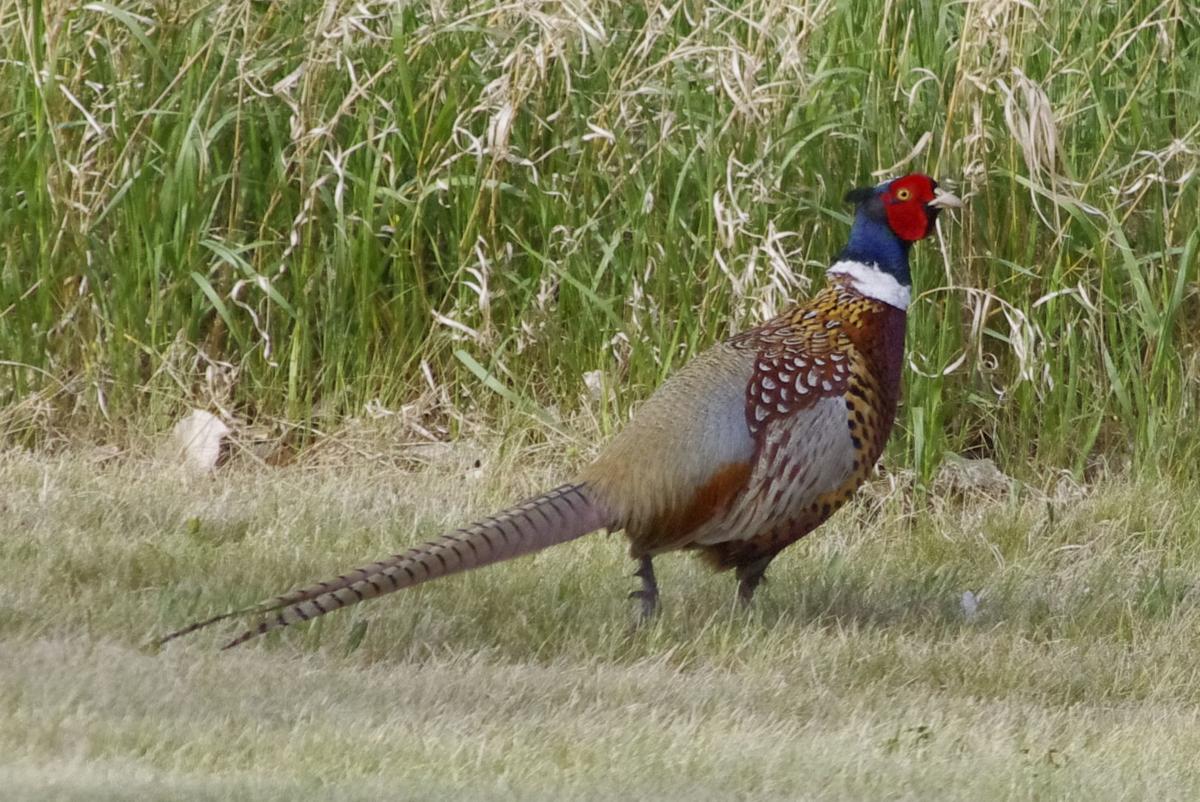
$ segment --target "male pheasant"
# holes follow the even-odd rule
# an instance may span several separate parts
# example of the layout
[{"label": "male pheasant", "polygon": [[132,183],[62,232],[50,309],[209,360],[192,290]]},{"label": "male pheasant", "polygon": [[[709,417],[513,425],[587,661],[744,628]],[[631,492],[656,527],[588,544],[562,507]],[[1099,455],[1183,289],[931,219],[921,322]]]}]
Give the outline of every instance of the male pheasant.
[{"label": "male pheasant", "polygon": [[848,500],[879,458],[894,421],[899,394],[907,309],[911,284],[908,257],[911,244],[930,235],[939,208],[960,204],[926,175],[912,174],[846,195],[857,206],[848,244],[828,269],[828,285],[808,302],[705,351],[662,386],[576,480],[474,524],[336,578],[296,590],[250,608],[220,615],[165,636],[159,644],[235,615],[271,615],[224,647],[230,648],[269,631],[422,582],[534,552],[601,529],[625,530],[642,584],[637,596],[644,617],[655,613],[658,594],[651,559],[669,550],[696,549],[718,569],[736,569],[739,597],[748,603],[771,560],[785,547],[812,531]]}]

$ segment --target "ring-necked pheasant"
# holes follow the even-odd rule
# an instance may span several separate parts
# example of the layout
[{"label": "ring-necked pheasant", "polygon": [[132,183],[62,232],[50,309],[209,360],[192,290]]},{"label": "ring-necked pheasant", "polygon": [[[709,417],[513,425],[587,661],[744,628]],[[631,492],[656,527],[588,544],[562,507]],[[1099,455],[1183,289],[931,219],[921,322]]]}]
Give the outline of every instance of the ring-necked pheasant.
[{"label": "ring-necked pheasant", "polygon": [[893,424],[899,394],[906,318],[911,283],[908,256],[911,244],[931,234],[938,209],[960,203],[925,175],[912,174],[846,195],[857,206],[848,244],[828,269],[828,285],[808,302],[705,351],[662,386],[576,480],[470,526],[328,581],[305,587],[263,603],[196,623],[160,639],[159,644],[235,615],[272,615],[226,645],[227,649],[269,631],[422,582],[534,552],[601,529],[625,531],[640,569],[642,615],[651,616],[658,604],[652,557],[671,550],[696,549],[718,569],[736,569],[741,600],[749,602],[770,561],[784,548],[819,526],[852,495],[878,460]]}]

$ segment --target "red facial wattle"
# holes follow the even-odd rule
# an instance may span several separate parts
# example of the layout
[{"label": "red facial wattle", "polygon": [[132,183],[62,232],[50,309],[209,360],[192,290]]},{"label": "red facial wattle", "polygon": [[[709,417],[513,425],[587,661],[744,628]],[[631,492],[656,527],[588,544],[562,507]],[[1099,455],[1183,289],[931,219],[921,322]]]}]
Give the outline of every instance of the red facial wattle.
[{"label": "red facial wattle", "polygon": [[883,198],[889,226],[896,235],[905,241],[917,241],[929,235],[933,220],[927,204],[934,199],[935,184],[925,176],[911,175],[893,182],[884,193]]}]

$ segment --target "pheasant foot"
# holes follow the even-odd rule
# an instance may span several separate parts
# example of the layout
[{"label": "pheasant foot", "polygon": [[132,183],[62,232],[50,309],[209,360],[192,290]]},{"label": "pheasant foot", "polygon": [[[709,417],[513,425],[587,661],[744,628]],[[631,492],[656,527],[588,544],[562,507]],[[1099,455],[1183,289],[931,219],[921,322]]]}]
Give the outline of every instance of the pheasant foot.
[{"label": "pheasant foot", "polygon": [[641,589],[630,592],[629,597],[640,600],[640,622],[647,622],[655,616],[658,610],[658,590],[651,557],[641,557],[639,569],[633,575],[641,579],[642,583]]}]

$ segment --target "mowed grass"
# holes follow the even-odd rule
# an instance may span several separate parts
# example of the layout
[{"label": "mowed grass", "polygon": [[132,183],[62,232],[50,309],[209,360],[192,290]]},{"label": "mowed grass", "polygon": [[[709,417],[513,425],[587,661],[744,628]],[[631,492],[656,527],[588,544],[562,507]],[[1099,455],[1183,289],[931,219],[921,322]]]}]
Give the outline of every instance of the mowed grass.
[{"label": "mowed grass", "polygon": [[[819,533],[780,558],[752,612],[734,607],[732,577],[712,574],[685,555],[659,559],[665,613],[651,627],[632,629],[630,562],[619,537],[596,536],[528,558],[397,594],[222,654],[217,648],[236,627],[222,625],[155,651],[145,645],[156,634],[381,556],[553,483],[572,467],[540,450],[465,445],[437,454],[399,447],[386,454],[325,453],[276,470],[239,458],[209,479],[188,478],[162,457],[134,453],[101,462],[80,449],[55,456],[6,451],[0,465],[0,779],[7,795],[19,799],[227,798],[688,799],[1191,799],[1200,794],[1200,686],[1195,655],[1200,638],[1200,505],[1190,488],[1117,477],[1084,489],[1067,480],[985,494],[968,489],[920,496],[904,473],[881,478]],[[973,616],[962,605],[967,590],[980,599]]]}]

